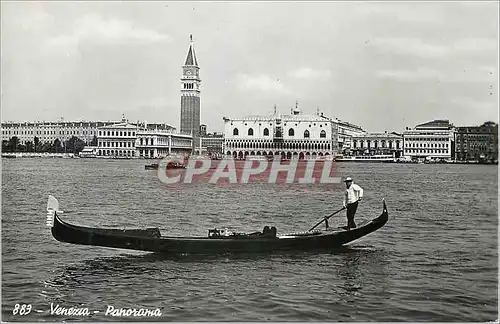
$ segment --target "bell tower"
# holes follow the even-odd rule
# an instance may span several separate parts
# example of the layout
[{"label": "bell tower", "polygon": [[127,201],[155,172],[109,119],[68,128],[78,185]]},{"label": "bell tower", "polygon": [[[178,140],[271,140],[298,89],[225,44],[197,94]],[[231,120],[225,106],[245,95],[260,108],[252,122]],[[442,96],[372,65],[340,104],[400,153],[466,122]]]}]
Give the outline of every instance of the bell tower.
[{"label": "bell tower", "polygon": [[199,132],[200,128],[200,92],[201,80],[199,77],[199,68],[194,48],[192,36],[190,34],[190,44],[185,62],[182,68],[183,70],[181,78],[181,110],[180,131],[186,133],[191,133],[193,137],[193,153],[196,148],[200,146]]}]

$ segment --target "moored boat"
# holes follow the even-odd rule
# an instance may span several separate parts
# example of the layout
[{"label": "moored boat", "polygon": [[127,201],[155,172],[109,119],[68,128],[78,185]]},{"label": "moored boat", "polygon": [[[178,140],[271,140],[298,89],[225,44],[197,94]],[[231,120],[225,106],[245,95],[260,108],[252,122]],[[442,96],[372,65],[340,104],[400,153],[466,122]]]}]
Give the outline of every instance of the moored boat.
[{"label": "moored boat", "polygon": [[390,155],[361,155],[359,156],[350,156],[336,157],[335,160],[337,162],[380,162],[391,163],[396,162],[396,160],[394,156]]},{"label": "moored boat", "polygon": [[383,227],[388,220],[388,213],[385,200],[383,202],[383,210],[381,215],[356,228],[350,229],[320,230],[278,235],[276,228],[266,226],[262,232],[246,233],[238,233],[217,229],[210,229],[207,236],[191,237],[182,237],[162,236],[158,228],[134,229],[109,229],[78,226],[67,223],[60,218],[59,202],[53,196],[49,196],[47,207],[47,224],[51,229],[53,237],[58,241],[75,244],[145,251],[178,254],[206,254],[232,252],[261,252],[330,249],[342,246],[367,235]]}]

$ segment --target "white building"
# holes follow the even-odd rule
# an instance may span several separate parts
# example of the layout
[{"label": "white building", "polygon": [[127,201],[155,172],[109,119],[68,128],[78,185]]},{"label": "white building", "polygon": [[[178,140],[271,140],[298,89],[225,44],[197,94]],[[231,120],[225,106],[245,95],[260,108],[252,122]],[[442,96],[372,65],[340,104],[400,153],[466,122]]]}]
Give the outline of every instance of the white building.
[{"label": "white building", "polygon": [[179,134],[169,130],[140,130],[137,132],[136,147],[138,157],[149,158],[157,158],[164,157],[171,154],[189,154],[192,150],[192,144],[193,138],[191,135]]},{"label": "white building", "polygon": [[449,160],[453,158],[454,144],[454,126],[447,120],[435,120],[422,124],[418,125],[413,129],[408,128],[403,132],[404,146],[404,155],[408,156],[412,159],[440,159]]},{"label": "white building", "polygon": [[192,149],[192,136],[190,135],[177,133],[174,127],[166,124],[152,124],[142,123],[132,124],[123,119],[121,123],[98,128],[98,156],[104,157],[123,158],[135,158],[139,157],[146,158],[159,158],[174,153],[190,153]]},{"label": "white building", "polygon": [[313,158],[320,156],[335,155],[337,151],[337,124],[330,119],[320,115],[304,115],[297,107],[288,115],[275,113],[271,115],[259,115],[233,119],[224,118],[224,143],[223,148],[225,155],[240,158],[250,155],[280,155],[284,158]]},{"label": "white building", "polygon": [[131,124],[125,121],[124,122],[112,125],[100,127],[98,130],[98,156],[103,156],[127,158],[131,158],[136,157],[136,141],[138,128],[137,125]]}]

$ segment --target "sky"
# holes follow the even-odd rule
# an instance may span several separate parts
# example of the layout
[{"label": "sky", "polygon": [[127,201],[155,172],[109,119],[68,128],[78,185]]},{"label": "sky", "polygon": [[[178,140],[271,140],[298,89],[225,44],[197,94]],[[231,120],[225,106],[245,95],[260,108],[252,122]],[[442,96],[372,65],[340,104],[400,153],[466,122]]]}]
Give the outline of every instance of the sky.
[{"label": "sky", "polygon": [[130,121],[164,122],[179,128],[180,114],[180,76],[192,33],[201,76],[201,122],[207,125],[209,132],[223,132],[223,117],[237,118],[249,115],[272,113],[274,104],[280,113],[289,113],[296,103],[305,114],[315,114],[318,109],[325,114],[360,126],[370,132],[399,131],[433,119],[448,119],[457,126],[481,124],[486,121],[498,121],[498,36],[499,2],[275,2],[58,2],[11,2],[1,1],[1,103],[2,121],[120,120],[123,113]]}]

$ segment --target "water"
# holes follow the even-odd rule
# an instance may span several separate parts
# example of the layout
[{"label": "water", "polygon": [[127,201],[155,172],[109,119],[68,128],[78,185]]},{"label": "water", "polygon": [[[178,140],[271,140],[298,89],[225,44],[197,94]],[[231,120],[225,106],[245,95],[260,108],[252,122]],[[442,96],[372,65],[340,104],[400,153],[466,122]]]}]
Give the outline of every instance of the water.
[{"label": "water", "polygon": [[[55,241],[45,224],[47,195],[51,194],[58,198],[66,220],[75,224],[106,227],[159,227],[162,232],[174,235],[205,235],[208,228],[227,226],[237,231],[252,232],[268,225],[275,225],[280,233],[307,230],[320,219],[341,207],[343,189],[334,185],[263,184],[219,185],[201,183],[168,187],[157,179],[155,172],[143,170],[147,161],[131,160],[2,159],[2,317],[3,321],[125,320],[104,315],[108,307],[161,309],[162,316],[158,318],[134,318],[130,320],[195,321],[490,321],[498,319],[498,258],[497,251],[498,175],[496,166],[463,165],[366,164],[336,164],[340,176],[353,176],[366,192],[355,218],[358,223],[379,215],[382,209],[381,198],[386,197],[390,218],[385,227],[340,250],[328,252],[243,255],[165,257],[157,254],[72,245]],[[98,312],[87,317],[58,316],[49,314],[51,303],[66,307],[85,307]],[[26,316],[12,315],[15,304],[32,304],[32,312]],[[331,226],[345,225],[346,220],[344,212],[330,219]]]}]

